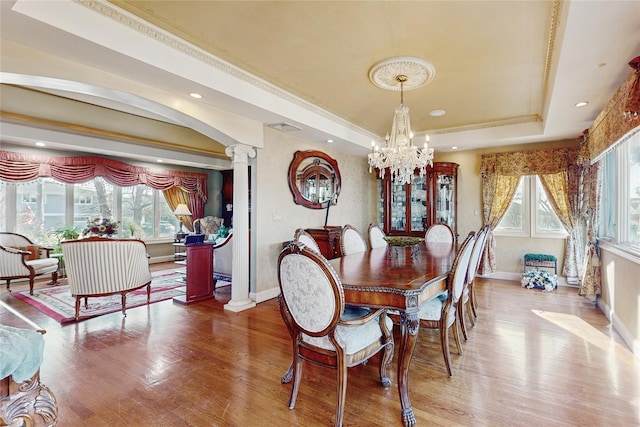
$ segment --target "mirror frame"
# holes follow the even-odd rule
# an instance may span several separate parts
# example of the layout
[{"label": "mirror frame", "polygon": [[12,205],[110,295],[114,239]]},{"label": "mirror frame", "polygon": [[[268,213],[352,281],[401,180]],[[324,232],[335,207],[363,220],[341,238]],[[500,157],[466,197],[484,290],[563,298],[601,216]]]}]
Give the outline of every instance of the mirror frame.
[{"label": "mirror frame", "polygon": [[[333,184],[334,193],[334,199],[339,195],[341,187],[341,177],[337,161],[321,151],[309,150],[307,151],[296,151],[292,160],[289,166],[288,177],[288,183],[294,199],[294,203],[304,206],[311,209],[323,209],[328,207],[327,201],[321,203],[308,200],[302,195],[298,187],[296,178],[300,165],[306,160],[313,158],[317,158],[332,168],[335,176],[335,180]],[[332,175],[331,174],[327,166],[328,175]]]}]

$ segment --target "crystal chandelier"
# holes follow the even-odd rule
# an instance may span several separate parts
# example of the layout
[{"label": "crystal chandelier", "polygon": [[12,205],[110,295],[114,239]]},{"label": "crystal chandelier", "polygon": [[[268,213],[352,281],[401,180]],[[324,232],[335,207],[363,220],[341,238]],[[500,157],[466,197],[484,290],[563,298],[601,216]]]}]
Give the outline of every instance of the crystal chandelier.
[{"label": "crystal chandelier", "polygon": [[401,104],[395,111],[391,131],[385,138],[385,146],[380,147],[373,141],[372,146],[372,151],[368,156],[368,161],[370,172],[376,167],[379,171],[379,175],[382,179],[387,171],[391,173],[394,184],[410,184],[415,171],[418,168],[421,177],[425,175],[427,166],[433,164],[433,149],[428,147],[429,136],[427,134],[422,149],[413,144],[413,135],[410,124],[409,109],[404,104],[403,98],[405,85],[409,80],[411,74],[419,83],[413,83],[412,89],[426,83],[428,70],[432,79],[433,73],[431,64],[418,58],[408,57],[400,57],[383,61],[375,65],[370,72],[370,79],[377,85],[386,89],[396,90],[398,83],[401,94]]}]

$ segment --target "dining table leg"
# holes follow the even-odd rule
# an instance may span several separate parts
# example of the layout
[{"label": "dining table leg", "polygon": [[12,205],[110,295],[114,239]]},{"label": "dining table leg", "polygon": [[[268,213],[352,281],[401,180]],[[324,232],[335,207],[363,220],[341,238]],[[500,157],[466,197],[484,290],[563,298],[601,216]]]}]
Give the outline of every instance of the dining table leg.
[{"label": "dining table leg", "polygon": [[411,406],[408,381],[409,377],[409,367],[417,339],[420,324],[417,310],[416,312],[412,313],[401,312],[401,339],[399,351],[398,369],[397,373],[398,381],[398,387],[401,404],[401,408],[404,424],[407,427],[416,425],[416,420]]}]

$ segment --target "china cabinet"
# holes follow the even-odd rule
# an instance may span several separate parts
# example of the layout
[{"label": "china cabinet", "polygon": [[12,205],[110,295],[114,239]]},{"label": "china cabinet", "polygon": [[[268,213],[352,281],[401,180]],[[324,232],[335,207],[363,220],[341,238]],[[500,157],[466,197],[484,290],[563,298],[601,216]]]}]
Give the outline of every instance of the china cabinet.
[{"label": "china cabinet", "polygon": [[378,178],[378,222],[382,227],[385,233],[389,235],[406,235],[423,236],[427,228],[434,223],[444,223],[450,226],[457,236],[457,174],[458,164],[446,162],[434,162],[432,166],[427,168],[426,175],[421,177],[417,169],[411,184],[395,184],[388,172],[383,179]]}]

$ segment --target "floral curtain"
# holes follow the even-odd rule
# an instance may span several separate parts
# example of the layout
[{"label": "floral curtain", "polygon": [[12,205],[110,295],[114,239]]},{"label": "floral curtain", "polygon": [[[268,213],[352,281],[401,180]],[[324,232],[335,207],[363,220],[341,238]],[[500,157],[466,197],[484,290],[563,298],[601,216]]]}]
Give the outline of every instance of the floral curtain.
[{"label": "floral curtain", "polygon": [[[484,225],[491,225],[491,230],[488,236],[488,241],[480,268],[481,274],[489,274],[496,271],[495,254],[495,240],[492,231],[499,223],[511,202],[520,177],[526,175],[549,175],[562,174],[555,178],[549,178],[548,182],[559,192],[568,192],[569,183],[560,183],[555,180],[568,181],[567,170],[577,162],[578,146],[569,148],[547,149],[531,151],[486,154],[481,156],[481,169],[483,200],[483,215]],[[564,211],[569,211],[569,202],[565,196],[558,195],[554,197],[556,206],[563,206]],[[573,254],[569,259],[575,259],[577,255]],[[576,247],[572,240],[571,249]],[[565,216],[569,218],[569,213]]]},{"label": "floral curtain", "polygon": [[490,225],[487,235],[487,243],[484,250],[480,268],[480,273],[484,275],[496,272],[496,264],[495,251],[496,243],[492,232],[496,227],[508,209],[517,188],[520,177],[514,176],[499,175],[495,173],[483,173],[481,176],[482,180],[483,202],[483,217],[484,225]]},{"label": "floral curtain", "polygon": [[79,183],[88,181],[98,176],[102,177],[113,185],[122,186],[130,186],[143,184],[155,189],[165,190],[175,187],[179,187],[184,191],[195,196],[199,203],[205,203],[207,199],[207,174],[163,169],[154,169],[135,166],[115,160],[99,157],[58,157],[40,156],[16,152],[0,151],[0,180],[11,182],[22,182],[29,181],[42,177],[50,177],[65,183]]},{"label": "floral curtain", "polygon": [[579,294],[588,298],[594,298],[601,293],[601,271],[600,256],[598,246],[597,232],[600,220],[600,213],[599,209],[602,190],[603,176],[601,162],[598,162],[592,165],[585,165],[583,177],[582,189],[586,226],[586,238],[587,242],[586,251],[584,259],[582,280]]},{"label": "floral curtain", "polygon": [[580,191],[581,169],[580,164],[568,164],[568,169],[554,174],[543,174],[539,176],[551,206],[568,234],[565,244],[565,250],[562,274],[566,276],[568,282],[577,284],[582,275],[583,253],[583,231],[581,227],[582,207]]}]

